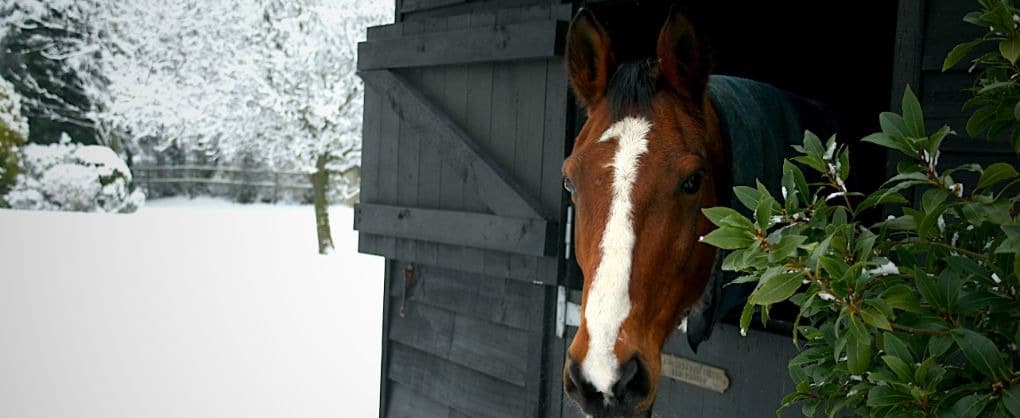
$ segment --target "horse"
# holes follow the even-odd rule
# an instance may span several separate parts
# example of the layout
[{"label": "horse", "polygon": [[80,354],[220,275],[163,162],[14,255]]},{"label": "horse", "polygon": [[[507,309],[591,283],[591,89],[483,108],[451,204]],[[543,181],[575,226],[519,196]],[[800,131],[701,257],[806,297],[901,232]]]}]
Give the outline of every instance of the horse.
[{"label": "horse", "polygon": [[588,117],[574,140],[573,150],[562,165],[564,184],[575,208],[574,252],[584,278],[579,329],[569,347],[563,373],[564,392],[589,416],[648,416],[657,394],[663,345],[678,324],[686,324],[688,340],[693,349],[710,335],[714,323],[747,295],[747,288],[724,295],[719,265],[724,254],[698,240],[714,228],[701,209],[733,203],[732,186],[764,179],[773,191],[780,177],[783,151],[801,140],[807,114],[816,113],[811,119],[824,119],[821,106],[763,83],[712,74],[705,47],[691,23],[676,9],[670,10],[656,38],[653,57],[617,62],[609,35],[590,10],[582,9],[574,17],[567,32],[565,61],[571,90]]}]

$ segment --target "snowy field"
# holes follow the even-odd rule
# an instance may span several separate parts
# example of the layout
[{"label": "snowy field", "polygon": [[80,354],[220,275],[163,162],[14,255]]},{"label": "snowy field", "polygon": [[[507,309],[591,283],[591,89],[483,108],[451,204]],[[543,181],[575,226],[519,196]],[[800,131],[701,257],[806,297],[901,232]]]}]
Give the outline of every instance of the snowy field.
[{"label": "snowy field", "polygon": [[352,210],[343,206],[331,209],[331,220],[338,251],[331,256],[317,256],[313,210],[309,206],[239,205],[211,199],[171,199],[151,201],[135,215],[116,215],[0,210],[0,417],[22,418],[273,417],[369,417],[377,415],[383,259],[356,254],[357,234],[352,231]]}]

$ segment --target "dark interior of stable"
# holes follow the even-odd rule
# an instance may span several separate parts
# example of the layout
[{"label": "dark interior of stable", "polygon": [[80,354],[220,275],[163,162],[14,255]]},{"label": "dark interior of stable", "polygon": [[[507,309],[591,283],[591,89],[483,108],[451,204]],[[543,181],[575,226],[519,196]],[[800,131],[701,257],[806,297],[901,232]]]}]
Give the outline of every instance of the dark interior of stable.
[{"label": "dark interior of stable", "polygon": [[823,103],[834,113],[840,125],[839,139],[851,146],[856,188],[868,191],[873,190],[884,173],[884,160],[881,149],[857,143],[860,138],[878,130],[878,113],[889,110],[894,49],[897,2],[860,2],[856,3],[804,1],[768,2],[672,1],[623,1],[591,2],[582,6],[592,10],[611,35],[617,55],[622,60],[652,55],[656,37],[670,6],[680,7],[709,47],[715,73],[739,76],[765,82]]},{"label": "dark interior of stable", "polygon": [[[849,145],[853,170],[848,185],[850,189],[867,192],[877,189],[885,174],[885,154],[882,149],[859,141],[862,137],[879,130],[878,113],[890,110],[897,11],[897,1],[847,2],[789,1],[782,2],[647,1],[624,0],[588,3],[581,5],[593,11],[614,42],[614,52],[620,61],[654,55],[655,40],[671,6],[680,7],[708,46],[715,73],[739,76],[765,82],[825,104],[833,113],[839,124],[838,140]],[[772,319],[792,319],[792,311],[778,307],[773,312]],[[580,287],[580,275],[575,271],[571,278]]]}]

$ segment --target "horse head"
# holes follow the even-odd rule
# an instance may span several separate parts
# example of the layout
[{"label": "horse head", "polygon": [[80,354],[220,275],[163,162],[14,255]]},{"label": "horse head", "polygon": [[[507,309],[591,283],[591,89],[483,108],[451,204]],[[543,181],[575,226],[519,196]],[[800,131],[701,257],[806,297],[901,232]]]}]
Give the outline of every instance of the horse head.
[{"label": "horse head", "polygon": [[579,329],[569,349],[563,377],[565,392],[578,403],[586,414],[597,416],[632,416],[648,412],[654,402],[660,374],[662,348],[669,334],[704,294],[715,259],[715,249],[698,241],[713,228],[700,210],[720,203],[719,185],[726,187],[725,149],[718,122],[706,90],[710,69],[700,42],[688,20],[672,10],[660,31],[655,46],[656,56],[635,61],[617,62],[609,35],[591,13],[582,9],[572,21],[567,38],[567,67],[571,87],[588,116],[563,167],[564,183],[576,208],[575,255],[585,277]]}]

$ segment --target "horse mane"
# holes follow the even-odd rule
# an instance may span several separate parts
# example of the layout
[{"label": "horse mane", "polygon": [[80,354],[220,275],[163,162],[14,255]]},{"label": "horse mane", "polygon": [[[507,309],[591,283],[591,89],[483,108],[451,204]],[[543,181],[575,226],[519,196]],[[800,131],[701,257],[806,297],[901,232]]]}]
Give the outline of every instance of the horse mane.
[{"label": "horse mane", "polygon": [[651,104],[656,92],[655,79],[655,64],[649,60],[623,62],[618,66],[615,73],[609,83],[607,95],[610,113],[613,120],[618,120],[630,115],[648,113],[651,109]]}]

